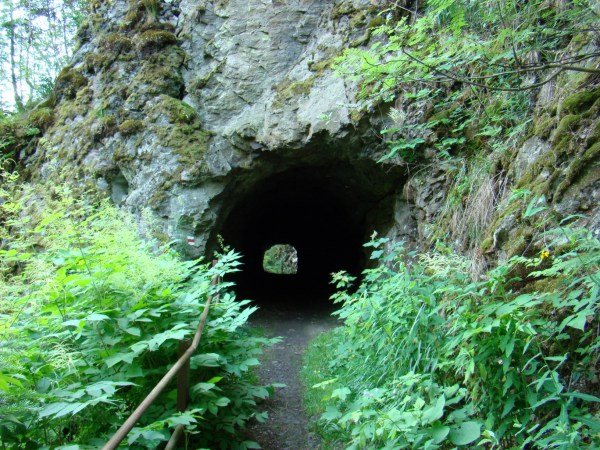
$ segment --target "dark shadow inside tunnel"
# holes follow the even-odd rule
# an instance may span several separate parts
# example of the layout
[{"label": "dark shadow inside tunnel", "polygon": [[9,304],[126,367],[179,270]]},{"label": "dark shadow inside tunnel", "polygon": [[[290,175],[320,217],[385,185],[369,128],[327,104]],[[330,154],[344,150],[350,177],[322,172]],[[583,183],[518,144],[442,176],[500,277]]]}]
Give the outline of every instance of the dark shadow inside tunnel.
[{"label": "dark shadow inside tunnel", "polygon": [[[331,309],[330,295],[335,291],[331,281],[331,273],[344,270],[357,277],[365,266],[367,258],[363,245],[372,231],[386,221],[391,224],[393,213],[391,195],[397,186],[380,173],[380,168],[374,164],[358,168],[350,165],[336,165],[295,168],[270,176],[240,190],[232,199],[231,205],[215,232],[214,241],[219,234],[225,243],[241,253],[243,266],[233,278],[239,298],[249,298],[262,305],[276,305],[282,308],[297,309]],[[297,274],[276,274],[265,271],[263,265],[264,252],[276,244],[288,244],[297,251]]]}]

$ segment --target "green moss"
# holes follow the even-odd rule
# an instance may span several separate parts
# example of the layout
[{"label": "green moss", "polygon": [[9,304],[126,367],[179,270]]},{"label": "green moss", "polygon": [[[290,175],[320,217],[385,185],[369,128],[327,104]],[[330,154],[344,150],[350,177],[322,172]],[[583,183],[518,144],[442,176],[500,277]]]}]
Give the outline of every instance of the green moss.
[{"label": "green moss", "polygon": [[161,30],[149,30],[138,35],[136,42],[138,49],[142,52],[146,53],[153,52],[160,49],[177,43],[177,38],[173,32]]},{"label": "green moss", "polygon": [[182,101],[175,98],[164,95],[163,94],[157,107],[159,110],[167,114],[170,122],[176,124],[191,124],[197,118],[197,114],[194,108]]},{"label": "green moss", "polygon": [[139,132],[144,128],[142,121],[133,119],[129,119],[122,122],[119,126],[119,131],[122,136],[130,136]]},{"label": "green moss", "polygon": [[23,153],[29,153],[28,150],[34,148],[35,144],[38,140],[37,138],[40,133],[40,129],[31,125],[27,117],[21,115],[0,118],[0,159],[8,158],[14,161],[18,162]]},{"label": "green moss", "polygon": [[582,117],[587,119],[591,119],[593,120],[599,117],[600,115],[600,98],[598,98],[592,105],[592,106],[582,113]]},{"label": "green moss", "polygon": [[27,118],[28,122],[34,127],[44,130],[51,126],[54,121],[54,109],[46,107],[41,107],[43,108],[38,108],[30,112]]},{"label": "green moss", "polygon": [[354,6],[352,1],[345,0],[338,3],[332,8],[331,15],[331,19],[336,19],[341,17],[347,15],[357,10]]},{"label": "green moss", "polygon": [[357,123],[363,118],[365,113],[363,109],[357,108],[356,108],[351,110],[350,114],[350,118],[353,123]]},{"label": "green moss", "polygon": [[129,10],[125,16],[122,24],[121,25],[121,29],[132,29],[136,27],[144,18],[144,12],[138,8],[134,8]]},{"label": "green moss", "polygon": [[127,13],[124,18],[121,28],[130,29],[155,23],[158,23],[158,16],[161,10],[161,4],[160,0],[129,0],[129,8]]},{"label": "green moss", "polygon": [[308,63],[308,69],[313,72],[320,74],[331,67],[336,60],[338,56],[334,56],[334,57],[329,58],[316,62],[312,62]]},{"label": "green moss", "polygon": [[[203,130],[198,118],[196,111],[189,105],[175,98],[161,95],[159,101],[151,107],[147,114],[155,124],[151,129],[157,136],[161,145],[171,149],[178,155],[181,162],[184,166],[188,166],[202,159],[208,148],[208,142],[211,135],[208,131]],[[161,118],[167,116],[170,125],[165,125]]]},{"label": "green moss", "polygon": [[541,117],[537,117],[534,122],[533,130],[533,134],[543,139],[548,139],[551,133],[553,127],[555,123],[555,119],[551,117],[547,114],[543,114]]},{"label": "green moss", "polygon": [[91,128],[92,132],[92,137],[96,140],[112,135],[117,129],[117,123],[116,118],[112,115],[104,115],[100,117],[92,120],[93,123]]},{"label": "green moss", "polygon": [[166,60],[164,63],[149,61],[143,64],[140,70],[136,75],[133,80],[131,92],[138,94],[141,92],[153,95],[158,95],[162,94],[173,97],[179,95],[183,86],[183,79],[178,69],[171,67]]},{"label": "green moss", "polygon": [[588,147],[589,147],[600,141],[600,120],[597,120],[594,127],[591,131],[587,139],[586,143]]},{"label": "green moss", "polygon": [[600,142],[598,142],[585,151],[583,154],[570,160],[570,164],[564,172],[564,177],[556,190],[554,200],[556,201],[560,200],[567,189],[574,184],[580,175],[588,168],[592,166],[594,162],[599,160],[600,152]]},{"label": "green moss", "polygon": [[367,22],[367,13],[365,10],[361,10],[356,13],[350,16],[349,25],[351,29],[359,28],[365,26]]},{"label": "green moss", "polygon": [[291,82],[288,78],[284,80],[276,86],[276,92],[274,104],[282,106],[285,101],[292,99],[291,98],[309,94],[314,84],[316,76],[314,75],[304,80]]},{"label": "green moss", "polygon": [[480,246],[482,252],[487,252],[492,249],[493,242],[493,238],[489,237],[486,237],[482,242]]},{"label": "green moss", "polygon": [[85,66],[85,70],[89,73],[97,73],[108,68],[114,62],[115,58],[113,54],[106,52],[100,53],[90,53],[86,54],[84,58]]},{"label": "green moss", "polygon": [[213,72],[212,71],[204,75],[194,78],[190,83],[190,91],[194,91],[199,90],[205,87],[208,82],[211,78],[213,74]]},{"label": "green moss", "polygon": [[156,16],[160,11],[160,0],[139,0],[139,2],[138,3],[142,5],[146,10],[149,14]]},{"label": "green moss", "polygon": [[81,43],[89,42],[94,35],[100,30],[105,22],[103,16],[95,13],[88,16],[78,29],[76,35],[76,40],[77,44],[75,49],[76,51]]},{"label": "green moss", "polygon": [[90,104],[93,98],[93,92],[90,87],[85,87],[78,92],[75,99],[66,100],[62,101],[56,110],[56,118],[55,123],[62,124],[68,119],[72,119],[78,116],[85,116],[90,110]]},{"label": "green moss", "polygon": [[131,39],[124,35],[120,33],[114,33],[114,32],[106,35],[101,42],[100,46],[103,50],[108,51],[114,54],[119,54],[123,52],[127,52],[133,48],[133,43]]},{"label": "green moss", "polygon": [[553,142],[559,142],[564,136],[564,135],[576,130],[581,119],[580,115],[568,114],[562,118],[557,127],[554,133],[553,138]]},{"label": "green moss", "polygon": [[161,142],[167,147],[172,148],[174,152],[178,155],[180,163],[185,166],[189,166],[199,161],[203,160],[205,154],[208,148],[208,144],[211,134],[201,128],[199,123],[188,125],[180,125],[160,130],[159,135]]},{"label": "green moss", "polygon": [[369,21],[368,26],[371,29],[379,27],[385,24],[386,22],[385,18],[379,15]]},{"label": "green moss", "polygon": [[587,109],[592,106],[597,99],[600,98],[600,87],[595,89],[575,93],[568,97],[563,101],[562,106],[563,110],[568,113],[579,113],[583,112]]},{"label": "green moss", "polygon": [[83,87],[87,85],[87,79],[78,71],[70,67],[65,67],[57,76],[54,89],[56,94],[59,99],[63,98],[72,99],[76,96],[78,91]]},{"label": "green moss", "polygon": [[576,52],[582,49],[585,45],[589,44],[590,40],[590,36],[589,33],[579,33],[575,35],[574,35],[569,44],[571,51],[575,51]]}]

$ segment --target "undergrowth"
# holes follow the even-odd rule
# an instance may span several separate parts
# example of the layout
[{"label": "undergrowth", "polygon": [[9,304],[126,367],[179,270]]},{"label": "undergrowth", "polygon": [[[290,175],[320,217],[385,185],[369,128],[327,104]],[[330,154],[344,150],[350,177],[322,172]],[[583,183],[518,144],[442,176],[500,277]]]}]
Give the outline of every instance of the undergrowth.
[{"label": "undergrowth", "polygon": [[424,2],[380,2],[382,23],[373,31],[370,48],[348,48],[335,61],[334,68],[345,77],[360,82],[358,112],[389,105],[390,122],[381,132],[388,146],[388,152],[382,155],[381,161],[401,157],[407,164],[420,160],[428,153],[443,157],[473,153],[506,153],[524,136],[531,124],[530,113],[535,103],[534,93],[545,84],[559,78],[558,89],[563,89],[567,82],[562,73],[576,74],[571,79],[576,84],[590,78],[587,62],[599,54],[587,45],[594,40],[598,18],[593,3],[586,0],[568,2],[528,1],[508,1],[437,0]]},{"label": "undergrowth", "polygon": [[[310,413],[322,413],[316,426],[326,443],[342,442],[346,448],[403,448],[428,449],[457,447],[482,448],[573,448],[592,447],[600,445],[600,421],[598,415],[598,369],[600,344],[598,314],[600,294],[600,241],[590,232],[564,222],[553,227],[540,227],[539,236],[548,246],[536,257],[514,257],[474,281],[469,274],[469,260],[446,249],[421,255],[406,255],[401,246],[384,254],[385,237],[368,243],[379,266],[364,271],[362,282],[356,292],[347,289],[356,280],[342,272],[333,277],[340,291],[333,297],[341,308],[335,313],[345,324],[312,344],[308,352],[304,376],[311,386],[305,400]],[[526,212],[541,219],[545,208],[539,207]]]},{"label": "undergrowth", "polygon": [[124,444],[129,448],[154,448],[169,437],[174,425],[185,424],[190,448],[255,448],[257,444],[239,439],[239,431],[251,417],[264,421],[265,416],[256,412],[255,403],[269,395],[272,387],[256,385],[250,370],[259,363],[257,357],[270,340],[252,333],[244,325],[255,308],[235,299],[226,282],[211,287],[211,278],[237,270],[238,256],[231,252],[222,255],[214,267],[201,261],[183,262],[169,249],[157,249],[141,240],[132,217],[107,203],[78,200],[68,188],[55,186],[20,187],[16,176],[3,172],[0,197],[0,448],[87,448],[103,444],[148,393],[176,359],[179,340],[193,335],[207,295],[219,296],[212,306],[199,349],[191,361],[191,407],[184,413],[175,412],[175,386],[170,386],[132,431]]}]

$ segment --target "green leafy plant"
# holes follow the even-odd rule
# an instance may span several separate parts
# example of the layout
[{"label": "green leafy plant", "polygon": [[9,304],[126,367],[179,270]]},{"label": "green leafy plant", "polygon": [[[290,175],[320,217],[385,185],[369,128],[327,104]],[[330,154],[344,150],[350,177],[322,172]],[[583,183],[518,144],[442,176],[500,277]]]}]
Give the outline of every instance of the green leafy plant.
[{"label": "green leafy plant", "polygon": [[592,41],[596,30],[597,15],[591,2],[577,1],[558,6],[543,0],[526,2],[512,1],[498,2],[494,1],[442,0],[416,3],[408,8],[395,2],[385,2],[380,15],[386,19],[372,33],[372,45],[368,48],[349,48],[336,61],[334,68],[345,77],[359,82],[361,86],[359,110],[370,110],[374,105],[393,104],[407,115],[399,127],[396,118],[382,131],[390,150],[383,160],[399,155],[409,163],[422,160],[426,149],[435,150],[437,155],[446,157],[478,151],[505,153],[526,134],[530,124],[529,114],[535,104],[530,93],[568,73],[586,76],[600,72],[589,62],[599,54],[585,44]]},{"label": "green leafy plant", "polygon": [[[322,412],[318,428],[326,440],[344,442],[348,448],[442,448],[453,446],[504,448],[579,448],[599,444],[598,396],[595,378],[599,357],[598,310],[600,306],[600,241],[587,230],[563,224],[541,233],[550,249],[531,257],[516,257],[490,271],[480,281],[470,279],[466,258],[446,252],[423,255],[408,266],[401,246],[388,253],[383,252],[387,239],[377,239],[368,244],[381,264],[365,271],[360,286],[355,292],[346,289],[354,280],[345,273],[335,274],[334,281],[341,290],[333,298],[342,307],[335,313],[345,324],[333,332],[327,341],[317,341],[309,351],[307,364],[312,374],[311,408]],[[523,213],[533,215],[543,212],[537,199]],[[312,356],[324,353],[329,356],[315,361]]]},{"label": "green leafy plant", "polygon": [[250,418],[264,420],[266,415],[256,413],[255,404],[272,393],[272,387],[256,385],[250,370],[257,365],[262,346],[270,344],[270,340],[256,335],[244,324],[256,308],[235,299],[226,282],[213,286],[210,279],[237,270],[239,256],[232,252],[223,253],[214,267],[200,261],[183,262],[167,248],[157,250],[140,239],[132,218],[105,202],[76,201],[67,187],[19,188],[15,176],[5,174],[6,186],[2,189],[0,266],[2,299],[0,308],[0,445],[11,448],[36,448],[78,444],[94,446],[106,441],[175,361],[179,341],[193,334],[207,295],[216,295],[197,354],[191,360],[192,380],[190,409],[184,413],[175,412],[175,386],[170,387],[129,434],[127,448],[153,448],[167,439],[174,426],[185,423],[192,444],[200,447],[217,446],[244,448],[254,445],[239,438],[239,431]]}]

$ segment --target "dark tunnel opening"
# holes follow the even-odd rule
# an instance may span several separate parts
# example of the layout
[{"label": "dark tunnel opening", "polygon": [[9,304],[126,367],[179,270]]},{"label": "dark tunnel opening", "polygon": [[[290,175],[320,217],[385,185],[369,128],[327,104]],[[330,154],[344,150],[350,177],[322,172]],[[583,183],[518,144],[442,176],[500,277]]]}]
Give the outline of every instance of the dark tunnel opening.
[{"label": "dark tunnel opening", "polygon": [[[235,197],[213,239],[219,234],[226,244],[242,254],[242,270],[233,276],[239,298],[249,298],[262,305],[274,305],[288,309],[316,310],[333,308],[329,298],[334,291],[330,274],[343,270],[358,277],[368,261],[363,245],[373,230],[391,225],[393,218],[393,194],[397,185],[381,174],[381,168],[373,163],[366,163],[358,167],[341,163],[335,165],[294,168],[265,178],[246,189],[244,193]],[[289,244],[297,250],[297,274],[272,274],[263,269],[264,252],[275,244]]]}]

